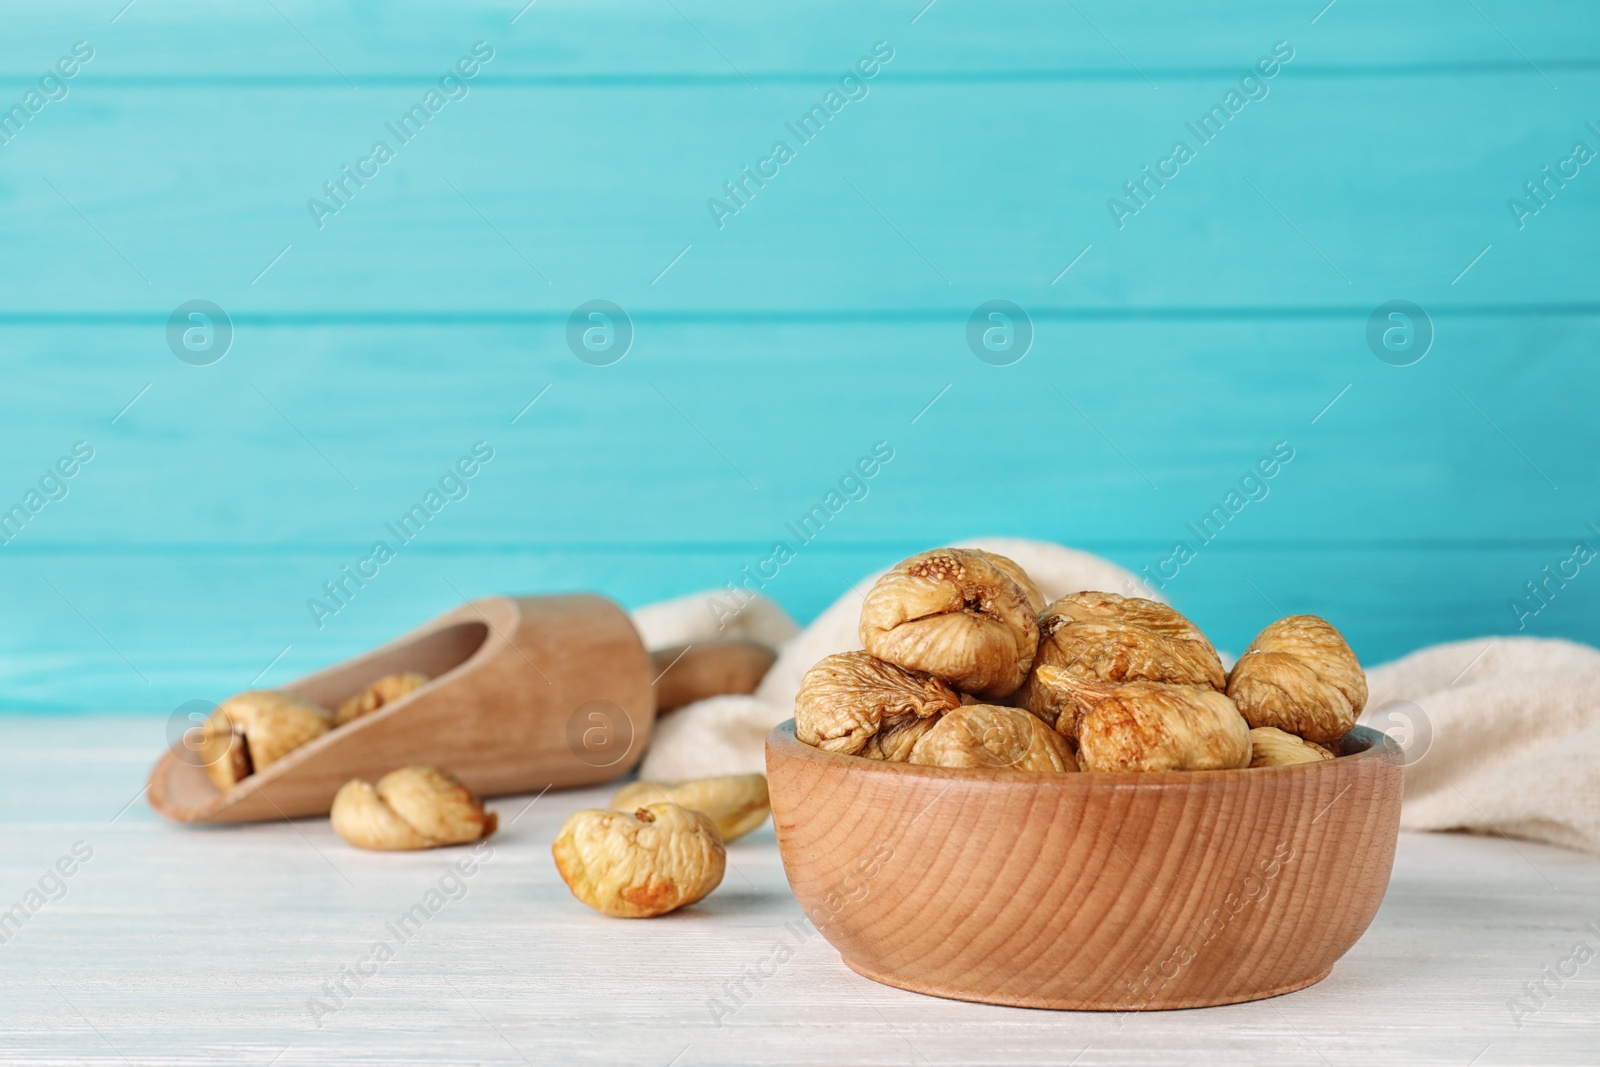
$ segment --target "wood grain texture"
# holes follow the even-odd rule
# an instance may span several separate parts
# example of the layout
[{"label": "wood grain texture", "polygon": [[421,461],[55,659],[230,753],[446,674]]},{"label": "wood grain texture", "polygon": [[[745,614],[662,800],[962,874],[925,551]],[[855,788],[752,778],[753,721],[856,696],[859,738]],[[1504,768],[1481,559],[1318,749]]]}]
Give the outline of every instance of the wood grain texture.
[{"label": "wood grain texture", "polygon": [[612,786],[493,801],[502,825],[476,875],[319,1027],[307,1002],[359,961],[470,849],[379,856],[347,847],[322,819],[197,829],[168,824],[138,801],[153,750],[164,744],[165,715],[0,715],[0,902],[9,910],[77,840],[94,850],[90,860],[0,948],[0,1043],[7,1063],[54,1067],[88,1062],[148,1067],[370,1065],[573,1063],[858,1065],[1064,1063],[1295,1067],[1402,1061],[1440,1067],[1593,1064],[1596,982],[1591,962],[1518,1026],[1506,1004],[1583,939],[1597,945],[1600,859],[1542,845],[1453,834],[1401,834],[1389,891],[1371,927],[1324,981],[1286,997],[1219,1008],[1122,1014],[1015,1009],[922,996],[860,978],[809,924],[787,885],[771,824],[730,845],[725,883],[700,905],[653,922],[606,921],[572,898],[554,870],[549,846],[568,813],[607,804]]},{"label": "wood grain texture", "polygon": [[286,684],[283,688],[325,708],[335,708],[381,676],[414,671],[431,678],[430,684],[303,745],[222,793],[208,780],[199,750],[180,741],[158,760],[149,782],[149,804],[163,815],[181,822],[246,822],[327,814],[338,788],[355,778],[373,782],[395,768],[419,764],[447,768],[479,797],[608,782],[632,769],[647,749],[655,718],[652,663],[625,613],[600,597],[487,598],[462,606],[375,651]]},{"label": "wood grain texture", "polygon": [[[494,66],[321,229],[306,206],[438,77],[419,70],[412,85],[268,92],[234,86],[95,86],[93,64],[57,116],[47,109],[12,147],[11,238],[25,247],[60,242],[61,264],[17,273],[0,322],[92,327],[97,321],[144,321],[154,357],[166,317],[179,302],[203,292],[249,328],[313,317],[334,321],[503,318],[557,326],[598,287],[633,315],[694,314],[719,322],[741,315],[953,313],[957,328],[977,304],[1001,294],[1029,309],[1160,313],[1199,306],[1240,320],[1290,309],[1369,311],[1399,294],[1436,311],[1482,306],[1528,318],[1564,304],[1595,313],[1578,273],[1519,265],[1577,263],[1595,229],[1595,197],[1576,182],[1519,231],[1505,202],[1584,135],[1588,112],[1552,93],[1532,72],[1421,79],[1374,71],[1362,79],[1302,80],[1294,65],[1138,215],[1117,227],[1106,203],[1171,148],[1277,38],[1272,35],[1228,57],[1231,67],[1170,81],[1162,92],[1118,80],[1056,83],[943,81],[899,84],[894,63],[808,147],[784,128],[819,99],[840,74],[754,92],[744,85],[610,88],[497,84]],[[706,204],[782,139],[802,153],[721,228]],[[197,129],[232,129],[187,178],[220,191],[201,204],[175,199],[176,168]],[[1562,75],[1574,98],[1594,97],[1600,70]],[[832,43],[841,70],[871,48],[869,36]],[[125,263],[78,218],[51,183],[129,257]],[[1432,167],[1469,159],[1472,180],[1441,179]],[[539,147],[537,157],[498,144],[509,128]],[[108,153],[122,166],[114,185],[91,170]],[[1488,243],[1501,245],[1456,286],[1450,283]],[[440,45],[441,66],[466,49],[471,37]],[[185,249],[213,244],[230,235],[201,265]],[[1051,283],[1088,244],[1096,247],[1057,284]],[[628,162],[649,159],[649,183]],[[252,286],[274,255],[295,248]]]},{"label": "wood grain texture", "polygon": [[[1357,4],[1311,23],[1318,10],[1293,18],[1276,0],[1230,0],[1225,16],[1165,0],[1130,3],[1090,0],[1078,4],[1088,19],[1059,17],[1053,5],[1031,0],[998,0],[981,8],[955,5],[913,24],[923,52],[909,60],[925,80],[984,74],[995,80],[1116,80],[1142,83],[1138,70],[1105,39],[1120,40],[1144,71],[1226,71],[1221,56],[1257,47],[1263,35],[1312,25],[1336,77],[1359,77],[1375,68],[1435,77],[1445,60],[1458,69],[1513,71],[1518,61],[1488,22],[1462,19],[1454,0],[1416,0],[1403,6]],[[679,5],[682,12],[620,0],[544,0],[512,24],[517,11],[486,3],[465,3],[449,11],[450,26],[465,34],[508,34],[523,47],[497,57],[509,76],[534,84],[724,84],[749,90],[739,71],[764,84],[829,75],[839,62],[830,45],[909,25],[922,7],[889,0],[818,0],[797,20],[780,0],[761,0],[736,7],[700,2]],[[299,85],[351,91],[336,71],[270,9],[230,12],[230,42],[252,45],[223,51],[194,50],[178,36],[211,8],[201,0],[176,0],[115,24],[129,47],[107,57],[108,77],[174,85],[225,82],[264,87]],[[306,32],[322,39],[332,59],[359,84],[392,84],[435,67],[438,39],[417,31],[441,14],[424,0],[388,4],[384,20],[360,5],[325,7],[291,2],[278,5]],[[1537,58],[1557,69],[1581,67],[1593,59],[1600,37],[1583,0],[1556,0],[1524,5],[1488,0],[1480,6],[1497,25],[1512,21]],[[6,53],[7,69],[22,75],[33,68],[21,59],[30,50],[50,51],[64,33],[110,19],[95,0],[69,0],[16,13]],[[589,33],[596,12],[628,15],[634,26],[616,25],[610,37]],[[738,68],[707,44],[707,36],[732,49]],[[756,31],[775,26],[792,31],[788,36]]]},{"label": "wood grain texture", "polygon": [[[1199,8],[1172,0],[808,5],[542,1],[531,8],[279,4],[218,12],[195,0],[113,7],[77,0],[9,13],[0,44],[0,105],[18,100],[73,40],[92,41],[96,58],[0,154],[0,329],[7,407],[0,425],[0,507],[15,503],[73,440],[93,442],[97,459],[0,552],[0,601],[27,606],[32,623],[0,632],[0,707],[165,709],[244,688],[276,658],[274,680],[352,655],[460,601],[456,593],[597,590],[630,606],[734,580],[877,439],[894,444],[897,460],[768,590],[803,621],[870,569],[948,539],[999,532],[1064,540],[1137,568],[1157,561],[1276,439],[1291,441],[1300,458],[1167,592],[1236,649],[1279,607],[1330,615],[1373,663],[1439,640],[1518,631],[1509,602],[1584,536],[1599,479],[1589,355],[1597,339],[1589,250],[1600,236],[1600,188],[1586,168],[1519,229],[1505,202],[1585,134],[1600,71],[1600,18],[1576,0],[1320,4],[1306,12],[1259,0]],[[362,599],[317,630],[305,602],[479,438],[499,456]],[[320,231],[304,202],[477,39],[496,48],[466,99],[453,102]],[[1105,202],[1278,39],[1297,49],[1270,89],[1120,231]],[[722,230],[704,204],[877,39],[897,50],[865,99],[851,104]],[[1394,297],[1419,301],[1438,327],[1433,352],[1411,368],[1380,364],[1363,339],[1372,308]],[[1037,327],[1033,351],[1011,368],[978,363],[963,337],[973,307],[998,296],[1025,306]],[[220,302],[238,328],[228,357],[202,369],[175,360],[164,335],[173,307],[197,296]],[[579,363],[563,336],[575,305],[613,298],[635,318],[635,349],[610,368]],[[1600,641],[1600,584],[1572,580],[1524,632]]]},{"label": "wood grain texture", "polygon": [[790,721],[768,736],[767,755],[774,823],[788,878],[803,911],[854,970],[878,981],[931,995],[1025,1007],[1119,1011],[1213,1006],[1274,996],[1319,982],[1367,929],[1387,888],[1398,830],[1402,779],[1401,752],[1381,734],[1359,728],[1348,738],[1345,757],[1315,765],[1239,771],[1056,775],[1015,771],[963,771],[866,760],[817,750],[796,741]]}]

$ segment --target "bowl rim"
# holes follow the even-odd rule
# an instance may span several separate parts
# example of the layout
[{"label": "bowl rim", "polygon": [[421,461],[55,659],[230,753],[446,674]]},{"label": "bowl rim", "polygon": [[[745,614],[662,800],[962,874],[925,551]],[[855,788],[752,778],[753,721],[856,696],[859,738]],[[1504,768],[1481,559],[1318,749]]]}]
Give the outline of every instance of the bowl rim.
[{"label": "bowl rim", "polygon": [[768,733],[766,750],[781,749],[786,755],[857,773],[908,778],[1035,786],[1137,790],[1190,788],[1237,779],[1244,774],[1251,781],[1266,781],[1272,776],[1343,773],[1371,763],[1403,765],[1404,749],[1387,734],[1358,723],[1343,739],[1344,754],[1334,759],[1272,767],[1180,771],[1120,772],[1092,771],[1064,772],[1025,771],[1006,768],[950,768],[881,760],[827,751],[798,741],[792,716]]}]

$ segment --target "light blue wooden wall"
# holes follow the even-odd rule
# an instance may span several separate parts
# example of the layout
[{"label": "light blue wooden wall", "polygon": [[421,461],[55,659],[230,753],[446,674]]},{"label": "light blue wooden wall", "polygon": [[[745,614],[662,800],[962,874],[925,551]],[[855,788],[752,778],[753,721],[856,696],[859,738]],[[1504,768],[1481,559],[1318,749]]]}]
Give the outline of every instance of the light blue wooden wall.
[{"label": "light blue wooden wall", "polygon": [[[0,38],[0,107],[11,108],[80,40],[94,55],[0,152],[0,506],[10,506],[80,439],[95,456],[0,552],[0,708],[163,709],[248,686],[279,682],[393,635],[470,595],[593,588],[633,605],[733,580],[880,440],[895,456],[767,588],[803,620],[867,570],[946,539],[997,532],[1060,540],[1139,568],[1154,563],[1279,440],[1295,457],[1165,589],[1222,646],[1238,649],[1279,610],[1327,614],[1371,662],[1435,641],[1518,630],[1511,602],[1582,539],[1600,546],[1596,365],[1600,163],[1583,167],[1520,227],[1506,203],[1581,141],[1600,151],[1600,14],[1591,3],[1452,0],[1186,3],[848,2],[715,4],[699,0],[468,5],[106,2],[6,6]],[[316,627],[306,604],[480,439],[495,457],[340,613]],[[1294,58],[1120,230],[1106,201],[1158,159],[1278,41]],[[1026,358],[1003,368],[977,360],[965,341],[968,314],[992,298],[1023,306],[1036,334]],[[567,316],[592,298],[626,308],[636,339],[620,363],[593,367],[567,349]],[[1584,568],[1524,622],[1525,632],[1600,641],[1600,571]],[[1369,313],[1397,298],[1426,308],[1436,336],[1420,363],[1392,367],[1368,350]],[[167,348],[168,315],[194,298],[224,307],[236,334],[221,362],[192,367]],[[480,40],[494,58],[404,147],[384,130]],[[894,55],[809,145],[785,130],[879,41]],[[319,230],[306,202],[382,136],[397,154]],[[706,201],[782,138],[796,156],[719,230]]]}]

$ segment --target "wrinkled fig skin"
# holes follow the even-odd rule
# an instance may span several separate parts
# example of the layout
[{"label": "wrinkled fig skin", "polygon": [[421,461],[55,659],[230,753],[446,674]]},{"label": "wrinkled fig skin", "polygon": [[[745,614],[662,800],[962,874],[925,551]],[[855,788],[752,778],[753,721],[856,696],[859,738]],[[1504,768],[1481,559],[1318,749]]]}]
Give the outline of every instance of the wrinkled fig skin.
[{"label": "wrinkled fig skin", "polygon": [[1214,647],[1194,624],[1170,607],[1151,600],[1100,592],[1078,592],[1056,601],[1046,609],[1039,619],[1041,638],[1033,669],[1015,701],[1072,738],[1085,708],[1068,708],[1036,681],[1040,666],[1060,667],[1086,679],[1117,683],[1143,680],[1223,690],[1227,680]]},{"label": "wrinkled fig skin", "polygon": [[330,817],[334,832],[351,844],[364,849],[384,851],[416,850],[479,841],[497,830],[497,814],[485,811],[480,801],[448,771],[429,767],[404,767],[386,774],[374,785],[357,779],[346,783],[335,796]]},{"label": "wrinkled fig skin", "polygon": [[956,549],[941,549],[907,558],[878,580],[864,600],[858,633],[866,650],[878,658],[908,670],[928,672],[960,690],[991,701],[1009,696],[1022,684],[1033,661],[1039,638],[1037,619],[1025,593],[1008,574],[980,552]]},{"label": "wrinkled fig skin", "polygon": [[1334,758],[1333,754],[1323,747],[1272,727],[1259,727],[1250,729],[1251,755],[1250,768],[1285,766],[1326,761]]},{"label": "wrinkled fig skin", "polygon": [[760,826],[766,820],[771,808],[766,777],[762,773],[732,776],[705,778],[681,782],[659,782],[638,781],[625,786],[611,799],[610,808],[617,811],[634,811],[646,803],[670,803],[706,814],[712,819],[724,843],[734,841]]},{"label": "wrinkled fig skin", "polygon": [[249,691],[231,697],[218,706],[204,725],[199,752],[211,781],[219,790],[226,791],[242,779],[263,770],[300,746],[328,732],[333,724],[326,710],[286,691]]},{"label": "wrinkled fig skin", "polygon": [[563,826],[551,849],[559,872],[573,894],[591,908],[616,918],[641,918],[657,916],[701,900],[721,883],[725,868],[725,847],[710,816],[669,803],[650,803],[631,814],[590,809],[573,813]]},{"label": "wrinkled fig skin", "polygon": [[1274,727],[1319,744],[1336,742],[1352,729],[1367,700],[1367,679],[1352,650],[1335,628],[1315,615],[1288,616],[1264,628],[1234,666],[1226,690],[1252,727]]},{"label": "wrinkled fig skin", "polygon": [[989,705],[970,705],[947,713],[914,745],[908,763],[953,768],[1004,769],[1035,772],[1076,772],[1079,768],[1068,743],[1055,731],[1029,712],[1020,709]]},{"label": "wrinkled fig skin", "polygon": [[890,762],[907,762],[915,746],[939,721],[938,715],[925,718],[910,716],[898,716],[884,721],[878,732],[873,735],[857,755],[865,758]]},{"label": "wrinkled fig skin", "polygon": [[997,553],[974,549],[969,551],[987,560],[1002,571],[1014,581],[1023,592],[1031,609],[1036,615],[1045,609],[1046,602],[1041,592],[1019,564],[1009,558]]},{"label": "wrinkled fig skin", "polygon": [[1038,664],[1030,675],[1029,686],[1034,692],[1036,705],[1045,708],[1044,712],[1029,710],[1046,722],[1054,720],[1055,729],[1075,745],[1082,721],[1097,705],[1114,691],[1120,683],[1108,682],[1092,676],[1084,676],[1067,669],[1047,664]]},{"label": "wrinkled fig skin", "polygon": [[[887,759],[880,741],[877,756],[864,751],[880,731],[895,732],[912,720],[933,718],[960,705],[960,696],[941,680],[884,663],[862,650],[831,655],[818,662],[803,678],[795,703],[796,736],[801,742],[833,752]],[[915,736],[903,745],[907,755]]]},{"label": "wrinkled fig skin", "polygon": [[334,716],[335,725],[341,726],[373,712],[427,685],[430,680],[427,676],[417,673],[410,672],[383,676],[340,705]]},{"label": "wrinkled fig skin", "polygon": [[[1085,771],[1132,772],[1233,769],[1248,767],[1252,756],[1249,727],[1230,699],[1214,690],[1143,681],[1104,687],[1104,693],[1081,720],[1077,739],[1079,767]],[[1073,684],[1084,684],[1054,668],[1046,668],[1046,684],[1067,679]]]}]

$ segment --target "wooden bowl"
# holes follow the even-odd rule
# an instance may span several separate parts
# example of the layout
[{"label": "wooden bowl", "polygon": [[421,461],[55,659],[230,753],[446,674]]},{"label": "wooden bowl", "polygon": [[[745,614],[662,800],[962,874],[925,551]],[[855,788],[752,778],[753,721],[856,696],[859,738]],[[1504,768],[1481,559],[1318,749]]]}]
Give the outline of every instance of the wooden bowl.
[{"label": "wooden bowl", "polygon": [[1401,749],[1381,733],[1357,726],[1339,759],[1286,767],[1200,772],[1058,774],[944,769],[827,753],[796,741],[792,719],[769,735],[766,751],[774,824],[788,879],[806,915],[855,972],[882,983],[934,996],[1036,1008],[1106,1010],[1189,1008],[1249,1001],[1297,990],[1319,981],[1367,929],[1387,888],[1397,841],[1403,772]]}]

